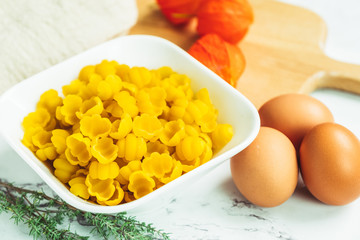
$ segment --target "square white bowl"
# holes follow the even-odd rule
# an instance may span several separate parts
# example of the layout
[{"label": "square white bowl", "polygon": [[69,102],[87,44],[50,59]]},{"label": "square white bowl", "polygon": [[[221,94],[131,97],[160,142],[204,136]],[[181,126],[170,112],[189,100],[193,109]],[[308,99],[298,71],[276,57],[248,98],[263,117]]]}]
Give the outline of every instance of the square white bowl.
[{"label": "square white bowl", "polygon": [[[190,184],[199,179],[212,169],[230,158],[248,146],[254,139],[259,131],[260,123],[258,112],[251,102],[238,91],[179,47],[168,41],[159,37],[144,35],[130,35],[111,40],[73,57],[17,84],[2,95],[0,99],[0,130],[10,145],[41,178],[48,184],[53,191],[69,204],[81,210],[96,213],[116,213],[121,212],[136,213],[156,209],[168,202]],[[192,89],[196,91],[204,87],[208,89],[212,102],[219,112],[218,122],[231,124],[234,129],[234,136],[230,142],[208,162],[189,172],[149,194],[135,201],[115,206],[103,206],[91,203],[81,199],[72,194],[32,152],[21,143],[23,132],[21,125],[23,118],[29,113],[35,110],[36,103],[43,92],[50,89],[54,89],[61,93],[61,87],[76,79],[81,68],[85,66],[99,63],[104,59],[112,60],[132,66],[143,66],[149,69],[156,69],[163,66],[169,66],[175,71],[186,75],[191,78]]]}]

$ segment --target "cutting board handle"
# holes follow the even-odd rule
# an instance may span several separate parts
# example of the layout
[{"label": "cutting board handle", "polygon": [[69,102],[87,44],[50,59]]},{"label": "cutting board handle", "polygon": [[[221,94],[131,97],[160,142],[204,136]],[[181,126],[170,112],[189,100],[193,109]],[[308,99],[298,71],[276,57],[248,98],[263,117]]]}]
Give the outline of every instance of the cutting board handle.
[{"label": "cutting board handle", "polygon": [[318,89],[325,88],[330,88],[349,92],[357,94],[360,94],[360,78],[355,78],[342,73],[335,72],[331,72],[319,71],[307,79],[299,90],[299,93],[309,94],[314,91]]},{"label": "cutting board handle", "polygon": [[[360,94],[360,65],[351,64],[334,60],[325,55],[322,47],[325,43],[327,28],[322,18],[310,10],[273,0],[250,0],[254,12],[255,20],[245,38],[238,46],[243,50],[246,61],[246,67],[244,73],[239,80],[236,88],[250,100],[256,107],[260,107],[263,103],[274,97],[282,94],[300,92],[308,94],[319,88],[333,88]],[[186,50],[199,38],[196,29],[196,20],[185,26],[175,26],[169,23],[161,12],[155,0],[137,0],[139,8],[139,18],[137,24],[130,30],[130,34],[149,34],[159,36],[169,40]]]}]

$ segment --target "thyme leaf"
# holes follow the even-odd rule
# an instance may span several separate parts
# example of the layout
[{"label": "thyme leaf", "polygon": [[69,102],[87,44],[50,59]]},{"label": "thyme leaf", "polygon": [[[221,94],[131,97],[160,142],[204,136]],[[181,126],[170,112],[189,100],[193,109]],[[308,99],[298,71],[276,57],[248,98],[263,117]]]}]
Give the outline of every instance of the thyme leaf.
[{"label": "thyme leaf", "polygon": [[[51,197],[43,191],[36,191],[22,187],[17,186],[0,179],[0,214],[4,212],[12,214],[11,218],[16,225],[23,224],[27,226],[29,230],[29,235],[36,239],[51,239],[82,240],[89,239],[91,236],[100,237],[105,240],[112,239],[136,240],[159,239],[170,239],[169,234],[157,229],[151,225],[139,221],[123,212],[113,215],[85,212],[77,209],[67,204],[57,196]],[[88,230],[88,235],[84,236],[72,231],[71,226],[75,222],[84,230]]]}]

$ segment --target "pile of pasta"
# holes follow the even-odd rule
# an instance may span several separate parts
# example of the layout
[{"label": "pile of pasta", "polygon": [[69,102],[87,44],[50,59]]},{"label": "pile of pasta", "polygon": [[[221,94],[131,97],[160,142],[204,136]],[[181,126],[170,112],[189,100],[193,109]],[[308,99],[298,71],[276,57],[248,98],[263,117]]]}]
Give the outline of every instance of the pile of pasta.
[{"label": "pile of pasta", "polygon": [[191,88],[191,81],[186,75],[177,73],[167,66],[152,70],[142,67],[132,67],[113,61],[104,60],[99,64],[82,67],[77,79],[62,87],[62,95],[52,88],[41,95],[34,112],[29,113],[23,120],[24,135],[22,141],[36,156],[40,160],[49,164],[54,175],[74,194],[86,200],[103,205],[116,205],[138,199],[210,160],[214,154],[233,138],[233,129],[231,125],[217,123],[218,111],[214,108],[206,88],[194,93]]}]

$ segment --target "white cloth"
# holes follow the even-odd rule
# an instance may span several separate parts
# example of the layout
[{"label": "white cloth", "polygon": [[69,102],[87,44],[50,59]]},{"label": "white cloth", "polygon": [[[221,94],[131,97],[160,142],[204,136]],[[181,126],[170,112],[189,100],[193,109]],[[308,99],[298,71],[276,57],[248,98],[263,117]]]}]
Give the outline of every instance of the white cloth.
[{"label": "white cloth", "polygon": [[113,37],[126,34],[131,27],[135,24],[138,16],[136,0],[33,0],[2,0],[0,8],[0,94],[13,85],[51,66]]}]

